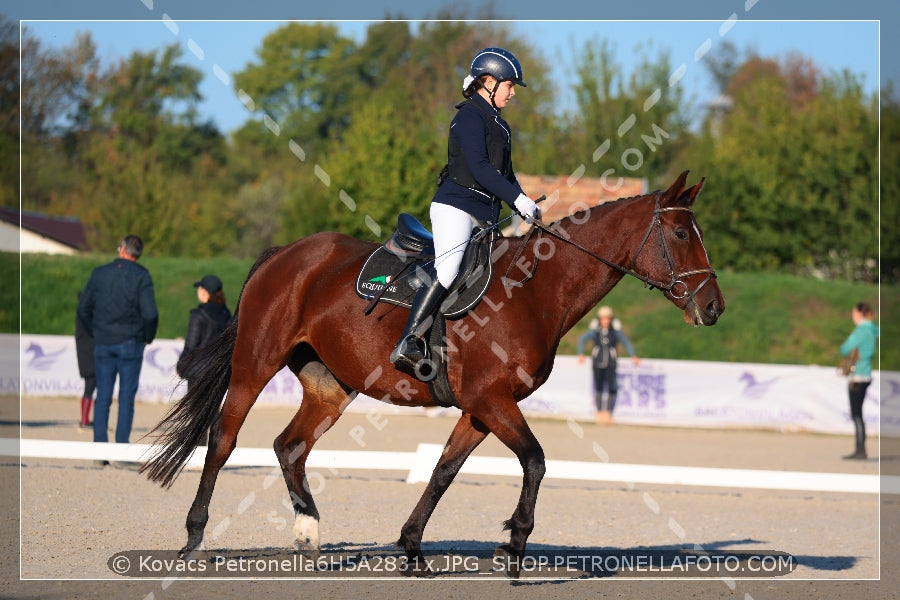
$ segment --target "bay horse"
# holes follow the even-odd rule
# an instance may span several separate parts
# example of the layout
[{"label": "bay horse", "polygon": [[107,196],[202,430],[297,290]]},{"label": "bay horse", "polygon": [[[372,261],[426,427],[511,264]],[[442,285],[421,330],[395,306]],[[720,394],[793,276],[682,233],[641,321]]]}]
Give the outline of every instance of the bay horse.
[{"label": "bay horse", "polygon": [[[692,208],[705,180],[686,189],[687,170],[666,190],[609,202],[578,212],[548,226],[536,222],[530,235],[499,239],[494,254],[496,274],[483,299],[471,314],[447,326],[448,378],[462,412],[427,485],[396,541],[411,564],[424,564],[421,543],[425,526],[437,504],[469,455],[491,433],[516,455],[524,472],[518,504],[503,528],[510,531],[509,543],[496,548],[514,564],[525,556],[526,540],[532,531],[538,489],[545,472],[545,457],[517,404],[545,382],[551,371],[560,339],[628,273],[655,288],[684,313],[687,324],[713,326],[725,308]],[[182,557],[201,547],[216,478],[236,445],[237,433],[265,384],[286,365],[304,388],[300,408],[273,444],[295,511],[296,549],[305,552],[319,552],[319,513],[306,480],[306,460],[315,443],[338,419],[358,393],[401,406],[435,406],[426,384],[394,368],[388,358],[407,317],[406,310],[382,303],[369,315],[364,315],[365,302],[354,293],[354,280],[376,244],[325,231],[264,252],[251,269],[240,296],[231,326],[196,358],[204,366],[196,382],[153,430],[158,433],[151,458],[140,467],[149,479],[169,488],[196,447],[210,439],[197,493],[186,519],[187,538]]]}]

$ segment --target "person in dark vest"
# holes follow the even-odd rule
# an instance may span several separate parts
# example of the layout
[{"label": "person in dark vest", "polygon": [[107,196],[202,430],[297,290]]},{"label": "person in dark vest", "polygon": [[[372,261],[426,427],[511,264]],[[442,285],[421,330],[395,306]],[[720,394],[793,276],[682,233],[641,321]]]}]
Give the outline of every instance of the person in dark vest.
[{"label": "person in dark vest", "polygon": [[191,310],[183,349],[176,366],[176,371],[178,375],[187,381],[189,389],[197,371],[197,364],[192,364],[191,359],[193,353],[208,344],[224,330],[230,323],[232,316],[227,306],[222,282],[219,277],[209,274],[193,284],[197,289],[197,297],[200,303],[197,307]]},{"label": "person in dark vest", "polygon": [[456,106],[457,112],[450,125],[448,140],[448,162],[442,171],[430,208],[430,216],[436,256],[432,271],[417,291],[404,329],[389,359],[399,368],[415,371],[418,364],[427,358],[427,345],[424,338],[443,299],[458,274],[464,252],[474,227],[497,225],[503,201],[526,219],[540,219],[540,211],[535,202],[525,194],[516,178],[511,157],[511,129],[499,114],[516,94],[516,86],[526,87],[520,62],[512,53],[502,48],[490,47],[476,53],[462,87],[466,100]]},{"label": "person in dark vest", "polygon": [[583,353],[585,342],[592,342],[592,359],[594,390],[594,399],[596,408],[595,419],[598,425],[611,423],[618,392],[617,373],[617,346],[621,342],[629,352],[635,365],[639,364],[639,359],[631,342],[622,330],[620,321],[614,318],[612,309],[608,306],[601,306],[598,311],[598,318],[590,323],[588,331],[579,338],[577,346],[578,362],[583,362],[585,358]]}]

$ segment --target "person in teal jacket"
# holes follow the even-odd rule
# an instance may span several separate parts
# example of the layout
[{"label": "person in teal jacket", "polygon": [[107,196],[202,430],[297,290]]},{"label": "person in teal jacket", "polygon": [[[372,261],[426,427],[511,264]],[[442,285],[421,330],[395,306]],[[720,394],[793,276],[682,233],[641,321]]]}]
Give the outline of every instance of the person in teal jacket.
[{"label": "person in teal jacket", "polygon": [[867,302],[860,302],[853,307],[852,314],[852,319],[856,327],[840,347],[841,356],[847,356],[855,347],[859,353],[859,358],[849,376],[848,388],[851,417],[853,421],[855,430],[855,452],[842,458],[848,459],[866,460],[867,456],[865,445],[865,427],[862,415],[862,408],[866,393],[872,379],[872,364],[876,346],[876,339],[879,333],[877,326],[873,322],[873,310]]}]

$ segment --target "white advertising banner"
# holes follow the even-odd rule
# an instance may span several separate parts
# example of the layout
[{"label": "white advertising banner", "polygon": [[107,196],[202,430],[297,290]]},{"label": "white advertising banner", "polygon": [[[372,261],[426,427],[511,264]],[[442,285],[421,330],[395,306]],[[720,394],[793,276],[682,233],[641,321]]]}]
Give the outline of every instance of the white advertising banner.
[{"label": "white advertising banner", "polygon": [[[852,433],[846,378],[838,375],[835,367],[642,359],[637,367],[628,358],[620,359],[618,367],[619,392],[614,414],[616,422],[643,425],[662,425],[696,427],[738,427],[812,431],[828,433]],[[578,418],[592,417],[594,409],[590,361],[578,363],[575,356],[559,356],[547,382],[520,405],[525,412],[564,412]],[[875,372],[864,403],[863,413],[868,433],[900,436],[900,372]]]},{"label": "white advertising banner", "polygon": [[[766,428],[789,431],[798,430],[844,434],[853,432],[847,395],[847,380],[832,367],[643,359],[637,367],[627,359],[619,361],[619,394],[613,418],[620,423],[657,426]],[[38,335],[0,335],[0,344],[5,350],[0,357],[0,373],[11,374],[0,378],[0,393],[28,396],[59,396],[80,397],[83,387],[76,360],[74,337]],[[594,412],[590,361],[579,363],[574,356],[558,356],[549,380],[519,405],[526,414],[592,420]],[[147,402],[167,402],[180,398],[186,390],[174,370],[184,342],[177,340],[156,340],[146,348],[137,400]],[[862,409],[869,434],[900,436],[900,372],[875,372]],[[257,400],[263,403],[299,404],[303,391],[293,374],[285,368],[274,377]],[[376,406],[388,411],[401,410],[361,395],[347,410],[370,411]]]},{"label": "white advertising banner", "polygon": [[[6,338],[14,338],[13,344],[20,350],[22,396],[67,396],[80,397],[85,383],[79,375],[74,336],[28,335],[23,334],[19,343],[18,336],[0,336],[0,343],[7,347]],[[157,339],[145,348],[144,357],[136,400],[146,402],[169,402],[181,398],[186,391],[186,385],[176,374],[175,367],[184,345],[183,340]],[[299,404],[303,390],[290,370],[284,369],[266,386],[258,402]],[[11,393],[12,382],[6,382],[0,388],[0,392]]]}]

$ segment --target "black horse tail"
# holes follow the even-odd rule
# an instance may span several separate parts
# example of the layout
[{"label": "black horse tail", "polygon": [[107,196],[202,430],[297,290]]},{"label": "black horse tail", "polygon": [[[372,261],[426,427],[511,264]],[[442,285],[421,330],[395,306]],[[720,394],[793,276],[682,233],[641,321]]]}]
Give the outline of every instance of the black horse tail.
[{"label": "black horse tail", "polygon": [[[207,345],[193,353],[186,368],[192,373],[192,381],[187,392],[149,434],[158,433],[151,457],[140,467],[139,472],[166,488],[171,487],[196,448],[205,443],[211,427],[218,417],[230,381],[232,356],[236,344],[240,303],[239,297],[230,324],[222,333]],[[268,260],[278,251],[280,247],[270,247],[262,253],[251,268],[245,281],[244,287],[259,267]]]}]

